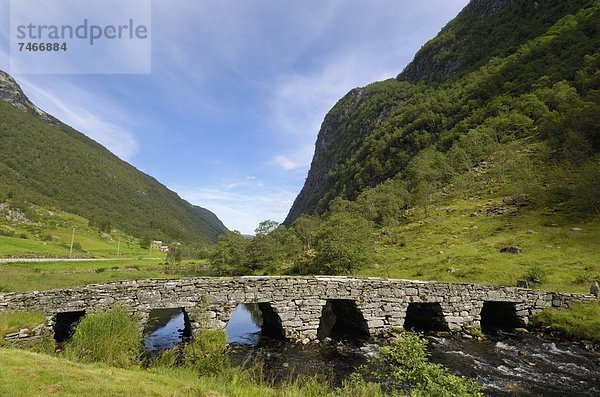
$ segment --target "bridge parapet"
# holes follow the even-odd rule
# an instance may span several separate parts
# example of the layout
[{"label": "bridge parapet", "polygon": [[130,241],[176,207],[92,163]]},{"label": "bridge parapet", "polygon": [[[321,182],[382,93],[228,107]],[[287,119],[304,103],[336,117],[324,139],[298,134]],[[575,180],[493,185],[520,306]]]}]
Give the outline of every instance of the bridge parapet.
[{"label": "bridge parapet", "polygon": [[334,316],[351,318],[349,325],[364,322],[369,334],[373,336],[414,323],[415,327],[439,327],[453,331],[481,325],[482,315],[495,316],[495,311],[511,311],[512,319],[526,326],[531,315],[548,307],[565,307],[573,301],[594,300],[592,295],[560,294],[530,289],[473,284],[428,282],[377,278],[327,277],[321,276],[299,277],[270,277],[154,279],[123,281],[106,284],[94,284],[66,289],[0,294],[0,311],[43,311],[49,316],[49,325],[53,326],[58,313],[93,312],[104,311],[115,305],[119,305],[138,315],[142,324],[146,321],[151,309],[180,308],[186,311],[194,331],[204,327],[216,329],[224,328],[237,304],[256,303],[268,304],[270,315],[278,316],[285,338],[316,340],[326,311]]}]

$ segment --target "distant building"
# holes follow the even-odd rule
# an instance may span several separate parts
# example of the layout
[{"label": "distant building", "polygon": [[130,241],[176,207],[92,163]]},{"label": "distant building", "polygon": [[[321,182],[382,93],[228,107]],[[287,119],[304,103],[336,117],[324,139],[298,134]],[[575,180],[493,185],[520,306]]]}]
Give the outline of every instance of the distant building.
[{"label": "distant building", "polygon": [[150,248],[153,249],[161,250],[162,244],[163,246],[163,241],[155,240],[151,242]]},{"label": "distant building", "polygon": [[169,246],[160,246],[160,248],[159,248],[161,252],[167,252],[167,254],[170,250]]}]

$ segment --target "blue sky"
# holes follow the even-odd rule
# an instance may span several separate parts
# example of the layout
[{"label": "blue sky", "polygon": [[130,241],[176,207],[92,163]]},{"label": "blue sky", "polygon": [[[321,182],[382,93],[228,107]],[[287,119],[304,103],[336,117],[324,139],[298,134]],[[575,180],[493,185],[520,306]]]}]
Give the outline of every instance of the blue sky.
[{"label": "blue sky", "polygon": [[[308,172],[319,127],[327,111],[352,88],[396,76],[426,41],[431,38],[467,4],[469,0],[312,0],[296,1],[254,0],[153,0],[152,5],[152,73],[148,75],[14,75],[27,94],[38,106],[106,146],[114,153],[175,191],[186,200],[214,211],[228,228],[251,234],[261,220],[283,221]],[[0,69],[9,71],[9,0],[0,0]]]}]

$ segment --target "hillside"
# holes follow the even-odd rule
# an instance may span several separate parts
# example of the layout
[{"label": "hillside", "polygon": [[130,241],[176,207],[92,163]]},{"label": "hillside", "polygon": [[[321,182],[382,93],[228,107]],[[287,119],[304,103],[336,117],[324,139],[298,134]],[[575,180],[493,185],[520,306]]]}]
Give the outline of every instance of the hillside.
[{"label": "hillside", "polygon": [[79,215],[102,227],[115,228],[135,236],[166,240],[177,240],[208,244],[213,242],[227,229],[211,211],[192,205],[154,179],[121,160],[101,145],[42,111],[30,102],[12,77],[0,70],[0,202],[8,200],[13,205],[28,213],[31,203],[50,209],[54,208],[70,213]]},{"label": "hillside", "polygon": [[[598,171],[597,155],[600,150],[600,103],[599,91],[600,5],[598,1],[578,0],[566,2],[558,0],[472,0],[459,15],[418,52],[414,60],[398,77],[350,91],[326,116],[316,142],[315,153],[306,182],[294,203],[284,224],[289,227],[301,214],[323,214],[336,197],[354,200],[388,192],[400,198],[397,208],[428,207],[447,192],[454,178],[470,174],[479,167],[504,155],[504,159],[493,163],[503,178],[510,180],[514,195],[536,195],[532,206],[552,206],[563,203],[575,213],[597,213],[599,208],[594,190]],[[578,189],[589,193],[587,201],[581,199]],[[527,150],[515,153],[513,143]],[[579,185],[575,187],[578,174],[585,176]],[[513,162],[513,169],[499,167]],[[571,175],[557,173],[569,168]]]}]

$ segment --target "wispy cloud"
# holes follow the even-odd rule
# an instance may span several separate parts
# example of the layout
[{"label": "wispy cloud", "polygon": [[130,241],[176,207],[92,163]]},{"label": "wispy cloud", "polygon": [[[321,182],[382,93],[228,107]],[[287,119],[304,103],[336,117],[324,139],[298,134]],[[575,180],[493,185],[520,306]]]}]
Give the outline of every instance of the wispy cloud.
[{"label": "wispy cloud", "polygon": [[[289,189],[270,187],[266,187],[264,183],[259,182],[250,184],[236,183],[225,184],[221,186],[206,187],[172,186],[185,199],[196,205],[210,209],[219,217],[228,228],[238,230],[245,234],[251,234],[261,221],[271,219],[279,222],[283,221],[297,193],[294,189]],[[235,188],[230,187],[235,184]]]},{"label": "wispy cloud", "polygon": [[301,165],[300,164],[292,160],[286,156],[284,155],[279,155],[274,158],[272,162],[274,164],[280,168],[286,171],[293,170],[299,167]]},{"label": "wispy cloud", "polygon": [[[124,160],[130,161],[137,151],[139,146],[136,137],[126,126],[133,124],[132,115],[128,114],[111,101],[79,87],[65,82],[61,79],[54,80],[53,88],[42,88],[29,79],[18,79],[23,89],[33,102],[40,108],[108,148],[112,152]],[[46,78],[44,86],[50,87]]]}]

